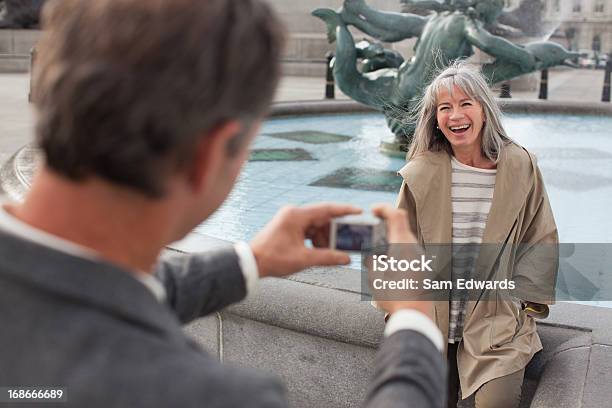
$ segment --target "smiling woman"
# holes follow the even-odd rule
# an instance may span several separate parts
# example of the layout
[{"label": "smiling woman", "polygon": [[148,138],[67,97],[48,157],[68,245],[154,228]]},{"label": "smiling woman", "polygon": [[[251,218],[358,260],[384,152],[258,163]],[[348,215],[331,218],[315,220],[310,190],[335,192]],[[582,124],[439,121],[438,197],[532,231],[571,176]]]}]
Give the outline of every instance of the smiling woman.
[{"label": "smiling woman", "polygon": [[498,154],[504,145],[511,142],[501,123],[502,114],[482,74],[464,62],[458,62],[446,69],[427,87],[419,104],[419,115],[413,143],[408,154],[409,160],[424,152],[431,151],[444,151],[468,165],[479,163],[487,168],[498,161]]},{"label": "smiling woman", "polygon": [[[546,314],[551,303],[558,263],[556,255],[558,239],[556,226],[535,158],[508,137],[501,123],[501,112],[484,78],[479,71],[463,62],[458,62],[438,75],[425,91],[420,107],[414,141],[408,154],[409,162],[399,172],[403,177],[398,206],[407,210],[412,231],[423,245],[450,244],[448,268],[442,274],[457,282],[494,276],[496,281],[524,278],[541,282],[546,289],[540,294],[527,294],[519,284],[511,296],[500,292],[483,296],[484,292],[470,293],[454,284],[446,301],[436,302],[436,322],[448,341],[449,383],[449,407],[456,407],[460,391],[463,399],[475,393],[476,407],[519,407],[525,366],[542,346],[536,330],[534,316],[524,305],[537,305],[533,310],[541,310]],[[554,251],[539,270],[525,268],[519,244],[534,246],[546,243]]]}]

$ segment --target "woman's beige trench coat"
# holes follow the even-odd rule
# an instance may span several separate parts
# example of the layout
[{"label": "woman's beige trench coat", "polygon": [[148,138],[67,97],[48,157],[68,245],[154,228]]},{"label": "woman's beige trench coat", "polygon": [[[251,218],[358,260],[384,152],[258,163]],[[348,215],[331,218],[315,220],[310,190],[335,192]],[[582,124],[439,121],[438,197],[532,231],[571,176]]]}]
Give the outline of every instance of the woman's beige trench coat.
[{"label": "woman's beige trench coat", "polygon": [[[521,289],[519,299],[544,304],[554,303],[554,287],[558,265],[558,233],[541,175],[534,157],[517,144],[509,144],[502,149],[498,165],[493,199],[483,238],[483,243],[496,243],[480,253],[476,265],[496,278],[513,278]],[[488,381],[517,371],[525,367],[536,352],[542,349],[534,319],[524,313],[516,302],[501,299],[500,295],[489,293],[468,301],[462,341],[458,348],[457,359],[462,395],[465,399]],[[411,228],[425,248],[430,244],[448,244],[452,242],[451,171],[450,156],[445,152],[427,152],[412,160],[398,172],[404,179],[397,206],[407,210]],[[435,320],[444,337],[448,339],[449,301],[435,301]],[[545,293],[529,289],[534,284],[545,282]],[[530,250],[538,252],[538,256],[530,256]],[[450,266],[444,273],[450,277]]]}]

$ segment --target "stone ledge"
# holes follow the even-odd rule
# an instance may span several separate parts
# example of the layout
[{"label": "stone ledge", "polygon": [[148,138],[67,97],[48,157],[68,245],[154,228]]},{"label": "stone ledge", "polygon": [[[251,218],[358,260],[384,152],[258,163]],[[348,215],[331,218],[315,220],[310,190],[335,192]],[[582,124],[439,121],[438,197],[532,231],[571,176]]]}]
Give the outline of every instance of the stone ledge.
[{"label": "stone ledge", "polygon": [[[260,282],[260,288],[241,303],[231,306],[222,313],[223,319],[240,323],[232,328],[225,324],[222,336],[224,344],[235,344],[239,336],[241,345],[225,355],[225,360],[278,372],[289,386],[291,400],[298,406],[357,406],[361,400],[362,392],[339,398],[333,390],[361,390],[365,380],[370,374],[371,365],[384,328],[382,313],[376,310],[357,293],[333,288],[329,282],[323,282],[323,286],[284,279],[267,279]],[[562,324],[539,322],[538,329],[544,348],[527,367],[525,382],[527,389],[521,406],[529,406],[533,394],[533,406],[542,407],[558,406],[563,407],[600,407],[602,401],[612,401],[608,387],[589,384],[606,380],[611,372],[612,356],[602,345],[592,344],[592,337],[598,329],[583,326],[570,318]],[[559,320],[570,308],[573,313],[583,314],[591,309],[587,306],[561,304],[553,307]],[[317,392],[294,386],[301,383],[309,384],[315,381],[321,384]],[[214,346],[215,339],[199,331],[200,338],[207,337],[203,344],[207,347]],[[320,372],[319,364],[322,357],[326,360],[327,372]],[[600,314],[607,315],[610,323],[612,311],[603,309]],[[345,354],[329,351],[341,348]],[[304,361],[311,361],[311,366],[304,367]],[[324,272],[333,275],[333,267]],[[461,406],[471,406],[469,399]],[[247,353],[236,350],[254,350]],[[595,357],[595,350],[602,350]],[[360,374],[351,376],[347,372]],[[584,390],[589,387],[588,395]]]},{"label": "stone ledge", "polygon": [[320,100],[316,101],[298,101],[273,103],[269,117],[282,117],[302,115],[343,114],[350,113],[374,113],[378,111],[370,107],[351,100]]},{"label": "stone ledge", "polygon": [[[229,307],[227,311],[243,318],[263,322],[267,324],[340,342],[369,347],[377,347],[384,328],[384,315],[365,301],[361,301],[361,295],[332,288],[319,286],[308,283],[297,282],[287,279],[275,279],[271,278],[260,281],[258,290],[241,303]],[[360,272],[354,271],[357,276]]]},{"label": "stone ledge", "polygon": [[583,400],[585,379],[588,370],[590,349],[586,347],[579,349],[572,350],[561,354],[556,358],[547,364],[547,368],[543,373],[538,387],[532,401],[531,407],[536,408],[544,408],[553,406],[561,408],[584,407]]},{"label": "stone ledge", "polygon": [[29,55],[16,55],[0,54],[0,73],[23,73],[28,72],[30,68],[30,59]]},{"label": "stone ledge", "polygon": [[583,115],[612,116],[612,104],[601,102],[582,102],[535,100],[505,99],[497,99],[503,111],[507,113],[522,113],[531,114],[535,113]]}]

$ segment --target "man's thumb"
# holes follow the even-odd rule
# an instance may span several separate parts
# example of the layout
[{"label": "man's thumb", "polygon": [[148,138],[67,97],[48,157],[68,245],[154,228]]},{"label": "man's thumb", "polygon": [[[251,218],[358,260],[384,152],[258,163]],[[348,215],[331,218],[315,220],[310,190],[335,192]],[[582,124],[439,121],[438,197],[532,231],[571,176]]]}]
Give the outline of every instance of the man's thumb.
[{"label": "man's thumb", "polygon": [[350,257],[344,252],[335,250],[327,249],[309,249],[306,258],[310,266],[321,266],[344,265],[350,263]]}]

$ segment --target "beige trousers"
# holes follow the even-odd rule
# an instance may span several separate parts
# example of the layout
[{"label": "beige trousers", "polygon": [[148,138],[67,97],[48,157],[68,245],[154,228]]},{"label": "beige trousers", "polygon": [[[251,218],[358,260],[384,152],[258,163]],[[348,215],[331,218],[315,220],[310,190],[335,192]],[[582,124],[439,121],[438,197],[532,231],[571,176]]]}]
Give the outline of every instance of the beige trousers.
[{"label": "beige trousers", "polygon": [[[524,368],[503,377],[497,378],[486,383],[477,390],[475,394],[475,408],[518,408],[521,399],[522,385],[524,377]],[[449,374],[448,393],[448,408],[456,408],[459,398],[460,384],[457,365],[457,344],[448,344],[448,359]]]}]

